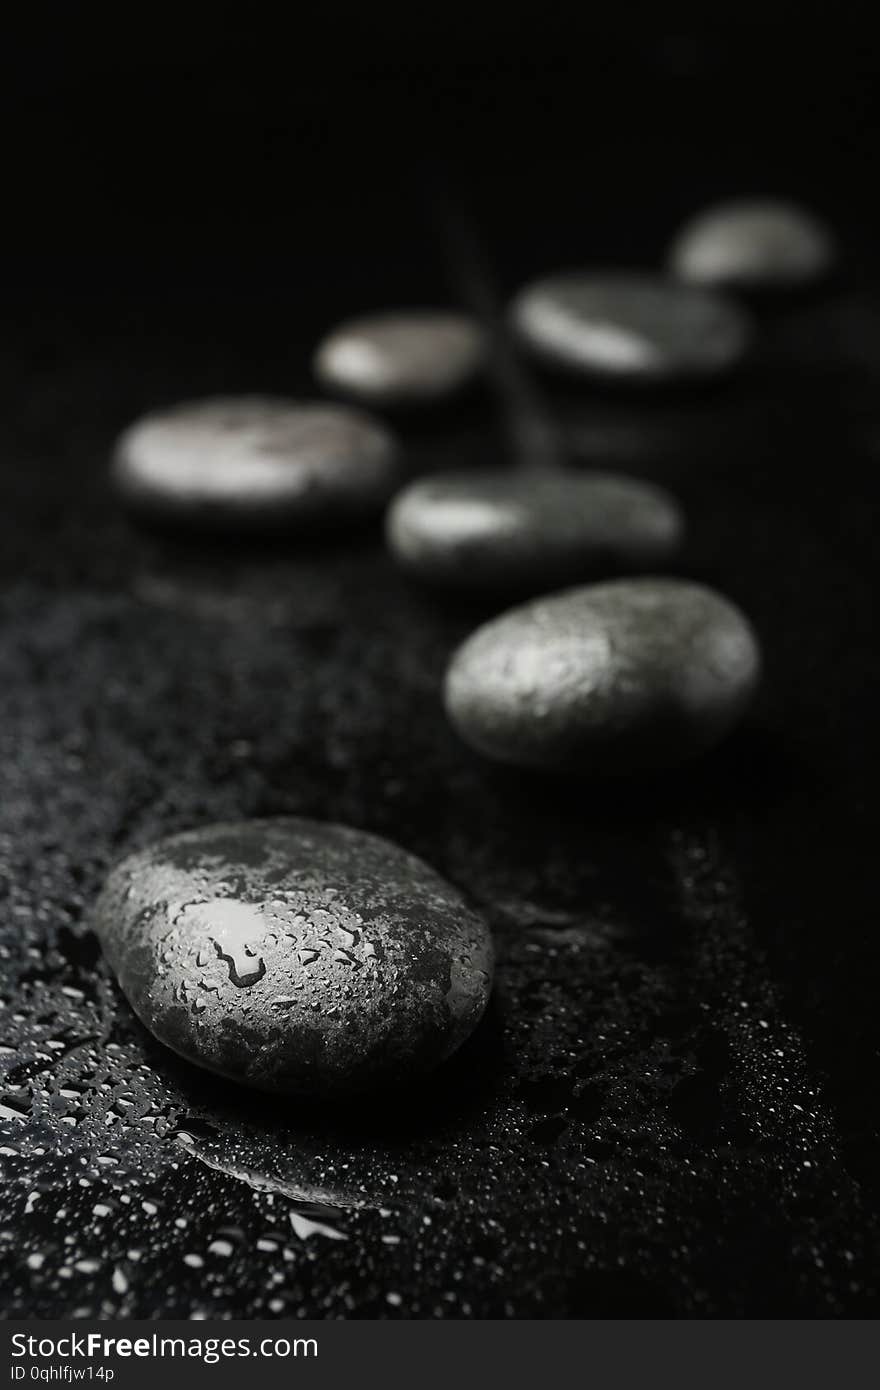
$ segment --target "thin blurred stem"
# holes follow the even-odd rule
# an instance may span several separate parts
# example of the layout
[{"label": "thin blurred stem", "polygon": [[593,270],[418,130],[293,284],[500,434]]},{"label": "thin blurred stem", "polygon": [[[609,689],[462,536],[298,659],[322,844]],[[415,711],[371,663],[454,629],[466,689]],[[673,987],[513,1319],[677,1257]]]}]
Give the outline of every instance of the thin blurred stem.
[{"label": "thin blurred stem", "polygon": [[512,461],[517,467],[542,468],[558,466],[562,461],[562,446],[559,433],[536,384],[515,348],[487,255],[473,222],[459,200],[435,184],[431,191],[431,202],[453,284],[464,305],[481,323],[487,338],[489,355],[488,372],[500,409],[503,431]]}]

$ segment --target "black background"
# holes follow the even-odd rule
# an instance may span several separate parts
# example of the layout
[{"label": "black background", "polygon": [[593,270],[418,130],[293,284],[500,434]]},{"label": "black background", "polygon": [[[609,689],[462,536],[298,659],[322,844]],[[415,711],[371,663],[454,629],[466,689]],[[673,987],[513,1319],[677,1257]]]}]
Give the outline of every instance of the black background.
[{"label": "black background", "polygon": [[11,21],[3,48],[5,232],[20,258],[5,269],[8,289],[30,296],[59,289],[101,300],[122,288],[137,295],[229,292],[303,301],[319,290],[346,304],[370,299],[369,282],[383,276],[418,295],[425,292],[426,253],[413,194],[430,181],[451,173],[494,225],[493,257],[509,257],[511,272],[575,258],[652,260],[679,218],[709,198],[752,190],[801,194],[860,225],[872,206],[877,109],[875,40],[859,6],[780,5],[692,8],[525,6],[495,8],[454,4],[422,8],[297,5],[282,25],[260,14],[140,7],[125,15],[74,6],[33,7]]},{"label": "black background", "polygon": [[[242,9],[234,18],[56,7],[16,17],[0,57],[3,163],[0,479],[2,858],[7,981],[1,1055],[10,1117],[2,1258],[10,1313],[422,1316],[859,1316],[877,1303],[878,1045],[874,802],[877,658],[873,629],[880,418],[876,184],[877,59],[857,12],[789,7],[703,14],[442,8],[397,13],[297,7],[283,30]],[[692,526],[682,568],[730,593],[752,615],[767,650],[766,687],[744,731],[700,766],[666,782],[608,788],[523,780],[486,768],[447,731],[436,691],[449,649],[480,617],[415,593],[392,572],[376,535],[325,549],[297,544],[261,553],[138,534],[120,516],[106,485],[105,461],[117,430],[151,405],[219,390],[305,391],[314,338],[343,315],[386,305],[455,300],[438,198],[467,211],[501,296],[534,272],[570,264],[656,264],[680,219],[712,198],[754,191],[797,196],[829,218],[845,250],[839,277],[814,295],[760,308],[757,354],[734,383],[689,400],[620,401],[546,388],[560,419],[583,439],[579,459],[659,477],[682,496]],[[327,816],[386,833],[435,863],[484,907],[499,937],[497,1003],[476,1040],[423,1094],[343,1116],[293,1110],[217,1088],[154,1047],[114,992],[87,933],[88,907],[108,864],[128,847],[204,819],[288,812]],[[482,399],[457,416],[403,429],[414,467],[475,460],[502,448],[491,402]],[[290,1236],[289,1210],[344,1230],[348,1238]],[[227,1229],[234,1256],[203,1253]],[[109,1113],[120,1086],[136,1103]]]}]

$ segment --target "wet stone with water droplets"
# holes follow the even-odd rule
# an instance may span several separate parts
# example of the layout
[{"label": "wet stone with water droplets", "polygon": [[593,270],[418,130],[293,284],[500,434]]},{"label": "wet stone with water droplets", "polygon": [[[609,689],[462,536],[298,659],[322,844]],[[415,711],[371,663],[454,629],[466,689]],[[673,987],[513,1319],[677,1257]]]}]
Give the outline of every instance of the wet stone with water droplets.
[{"label": "wet stone with water droplets", "polygon": [[493,955],[489,932],[456,891],[424,863],[386,840],[343,826],[288,818],[208,826],[173,836],[124,860],[113,870],[95,907],[93,923],[106,955],[136,1013],[155,1036],[189,1061],[236,1081],[265,1090],[325,1096],[403,1082],[440,1064],[470,1035],[485,1009],[491,986]]},{"label": "wet stone with water droplets", "polygon": [[376,516],[400,481],[397,447],[385,427],[361,411],[345,406],[253,396],[190,402],[146,416],[131,426],[118,441],[113,462],[113,479],[125,504],[149,519],[208,527],[265,530],[343,526]]},{"label": "wet stone with water droplets", "polygon": [[386,528],[390,547],[401,566],[421,580],[449,588],[525,595],[589,576],[662,566],[679,547],[685,525],[676,501],[660,487],[620,475],[599,472],[499,470],[439,474],[415,481],[397,495],[389,510]]},{"label": "wet stone with water droplets", "polygon": [[486,354],[484,336],[477,322],[465,315],[451,312],[408,310],[350,321],[337,328],[318,346],[314,362],[315,375],[326,388],[380,408],[431,403],[453,395],[471,383],[483,368]]},{"label": "wet stone with water droplets", "polygon": [[549,364],[576,373],[624,383],[644,384],[709,377],[732,370],[744,355],[750,337],[749,324],[739,307],[713,292],[642,272],[565,272],[527,285],[516,297],[510,310],[514,329],[526,347]]},{"label": "wet stone with water droplets", "polygon": [[445,699],[448,715],[464,741],[498,761],[527,767],[613,774],[675,765],[715,744],[732,728],[746,709],[758,679],[761,662],[757,640],[746,618],[733,604],[706,587],[676,579],[643,578],[616,581],[574,589],[512,609],[479,628],[454,654],[446,678]]}]

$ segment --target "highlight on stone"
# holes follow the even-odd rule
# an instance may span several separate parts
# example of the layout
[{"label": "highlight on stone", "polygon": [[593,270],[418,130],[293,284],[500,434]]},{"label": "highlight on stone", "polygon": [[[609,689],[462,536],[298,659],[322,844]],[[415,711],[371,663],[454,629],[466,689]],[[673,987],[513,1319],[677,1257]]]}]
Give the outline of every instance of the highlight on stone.
[{"label": "highlight on stone", "polygon": [[112,466],[113,479],[122,498],[134,511],[156,520],[244,530],[341,526],[376,517],[401,479],[397,445],[386,427],[363,412],[349,406],[254,396],[187,402],[146,416],[127,429],[118,442]]},{"label": "highlight on stone", "polygon": [[755,290],[794,287],[823,277],[831,268],[837,256],[832,232],[816,216],[793,203],[771,199],[730,201],[705,210],[687,222],[674,239],[669,254],[670,270],[682,280],[693,284]]},{"label": "highlight on stone", "polygon": [[393,499],[385,522],[390,549],[401,567],[421,581],[457,591],[530,594],[584,578],[662,566],[679,550],[684,530],[684,517],[675,499],[661,487],[620,474],[595,471],[493,469],[431,475],[412,482]]},{"label": "highlight on stone", "polygon": [[478,377],[487,360],[484,334],[477,321],[461,313],[435,310],[401,310],[349,321],[338,327],[319,345],[314,358],[314,373],[324,388],[378,408],[400,407],[441,401],[462,391]]},{"label": "highlight on stone", "polygon": [[511,324],[524,346],[547,364],[576,374],[625,383],[651,383],[711,377],[731,371],[744,357],[750,338],[750,323],[741,308],[715,293],[644,272],[602,271],[573,271],[540,279],[520,290],[510,309]]},{"label": "highlight on stone", "polygon": [[608,774],[660,769],[679,764],[719,742],[742,718],[757,685],[760,669],[759,643],[747,619],[731,602],[704,586],[678,579],[652,577],[620,580],[568,590],[510,610],[477,629],[452,656],[445,682],[445,706],[451,722],[464,741],[491,759],[521,767]]},{"label": "highlight on stone", "polygon": [[128,857],[111,872],[94,910],[93,925],[107,958],[136,1014],[157,1038],[187,1060],[231,1080],[263,1090],[323,1097],[405,1083],[442,1063],[466,1040],[484,1013],[492,984],[493,950],[488,928],[453,888],[425,863],[387,840],[347,827],[293,817],[208,826],[178,834]]}]

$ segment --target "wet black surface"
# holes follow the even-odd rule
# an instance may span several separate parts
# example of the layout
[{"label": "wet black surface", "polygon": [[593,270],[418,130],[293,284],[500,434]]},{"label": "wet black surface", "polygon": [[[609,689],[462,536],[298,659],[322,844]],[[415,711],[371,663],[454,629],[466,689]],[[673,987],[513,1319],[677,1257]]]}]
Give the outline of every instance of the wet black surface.
[{"label": "wet black surface", "polygon": [[[301,229],[305,276],[285,257],[279,228],[204,250],[196,222],[176,242],[170,214],[133,251],[124,240],[139,211],[130,173],[111,230],[90,249],[76,236],[49,263],[38,241],[26,249],[39,298],[10,291],[0,338],[0,768],[0,925],[4,950],[0,1045],[0,1301],[7,1316],[736,1316],[849,1317],[876,1313],[880,1272],[875,791],[877,658],[873,630],[880,419],[880,301],[870,271],[871,226],[846,194],[830,143],[809,153],[824,164],[825,211],[849,247],[849,271],[817,296],[762,309],[759,358],[727,387],[647,403],[550,390],[572,457],[653,477],[681,497],[690,525],[681,571],[724,590],[752,617],[767,655],[766,684],[745,726],[725,747],[677,778],[612,785],[521,777],[490,768],[459,744],[442,717],[439,682],[449,652],[486,612],[425,595],[395,573],[377,534],[246,551],[131,530],[107,489],[106,462],[115,433],[144,409],[204,392],[297,389],[316,336],[340,316],[389,303],[442,301],[449,293],[416,190],[396,179],[383,226],[359,223],[358,256],[332,217]],[[491,1011],[466,1049],[416,1093],[331,1110],[239,1091],[180,1063],[139,1027],[101,960],[87,916],[110,863],[151,840],[207,821],[282,814],[326,817],[387,835],[430,862],[488,915],[500,958]],[[654,149],[642,159],[648,194],[626,182],[616,216],[566,186],[547,217],[551,167],[534,172],[528,209],[517,176],[469,189],[503,288],[577,258],[658,261],[677,219],[718,189],[694,154],[660,206],[650,196]],[[412,468],[468,466],[502,450],[490,404],[477,398],[458,417],[404,426]],[[808,161],[774,163],[771,148],[761,174],[784,193],[809,194]],[[749,171],[746,146],[724,166],[727,191]],[[636,234],[630,213],[644,195],[647,213]]]}]

